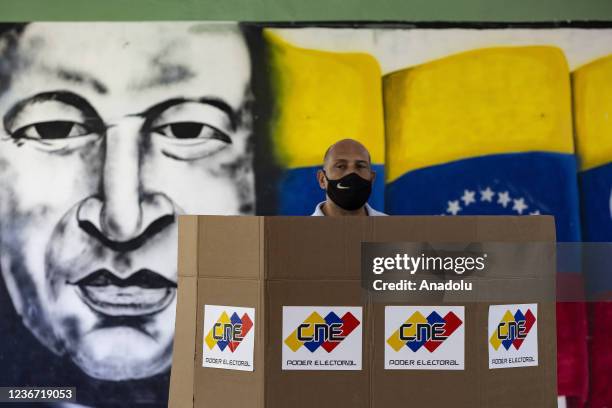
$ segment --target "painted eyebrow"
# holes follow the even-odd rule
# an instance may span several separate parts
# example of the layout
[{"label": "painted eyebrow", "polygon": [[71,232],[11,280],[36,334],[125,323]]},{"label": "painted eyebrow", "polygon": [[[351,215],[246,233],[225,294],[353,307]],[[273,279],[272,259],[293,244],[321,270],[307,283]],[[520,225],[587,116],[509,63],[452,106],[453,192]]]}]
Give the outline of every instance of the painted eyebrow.
[{"label": "painted eyebrow", "polygon": [[19,101],[9,109],[3,118],[3,124],[6,131],[11,134],[10,129],[23,109],[32,104],[49,101],[57,101],[74,107],[80,110],[84,115],[86,124],[94,130],[99,131],[105,127],[98,113],[86,99],[70,91],[50,91],[36,94],[32,96]]},{"label": "painted eyebrow", "polygon": [[221,99],[216,97],[203,97],[194,99],[186,98],[172,98],[159,103],[151,107],[140,113],[133,114],[128,116],[137,116],[146,118],[151,120],[169,108],[183,103],[194,102],[212,106],[220,110],[226,114],[230,122],[231,130],[235,131],[238,125],[238,114],[228,103]]},{"label": "painted eyebrow", "polygon": [[185,65],[178,64],[158,63],[157,64],[158,71],[152,76],[146,79],[142,82],[132,87],[133,89],[140,90],[147,89],[153,87],[165,86],[171,84],[184,82],[194,77],[196,74]]},{"label": "painted eyebrow", "polygon": [[74,83],[87,85],[95,91],[100,94],[108,94],[108,88],[100,81],[90,74],[80,71],[63,68],[59,68],[56,72],[59,78]]}]

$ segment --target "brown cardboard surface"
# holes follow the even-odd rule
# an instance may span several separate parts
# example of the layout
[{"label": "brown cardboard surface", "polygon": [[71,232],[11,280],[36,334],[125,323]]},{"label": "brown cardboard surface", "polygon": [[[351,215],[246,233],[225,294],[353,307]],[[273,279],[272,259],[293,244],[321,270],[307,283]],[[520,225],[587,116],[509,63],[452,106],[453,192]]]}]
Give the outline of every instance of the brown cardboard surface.
[{"label": "brown cardboard surface", "polygon": [[[198,288],[196,327],[196,349],[194,365],[195,407],[264,407],[263,400],[263,385],[265,368],[263,352],[263,321],[261,302],[261,281],[242,279],[237,280],[206,278],[198,278]],[[203,316],[205,304],[250,307],[255,308],[255,345],[254,372],[246,372],[202,367],[203,337]]]},{"label": "brown cardboard surface", "polygon": [[317,279],[323,280],[346,279],[360,279],[360,260],[361,242],[371,237],[371,225],[368,217],[267,217],[265,221],[266,247],[266,260],[268,264],[266,270],[266,278],[272,279],[283,278],[299,280],[306,280]]},{"label": "brown cardboard surface", "polygon": [[197,253],[198,247],[198,216],[181,216],[179,219],[179,227],[178,246],[179,250],[177,266],[178,268],[178,276],[197,276],[197,261],[198,257]]},{"label": "brown cardboard surface", "polygon": [[[403,406],[408,403],[415,406],[444,407],[552,407],[556,402],[555,304],[537,299],[528,302],[535,286],[547,287],[554,272],[554,255],[535,253],[524,258],[530,262],[524,270],[513,268],[499,269],[491,276],[476,275],[478,294],[518,290],[529,284],[531,289],[520,298],[521,303],[538,303],[539,366],[490,370],[488,366],[488,303],[465,303],[465,371],[384,370],[384,304],[376,303],[361,287],[361,242],[502,242],[555,241],[554,220],[547,216],[507,217],[236,217],[202,216],[180,218],[179,245],[179,289],[175,346],[170,395],[171,407],[220,407],[290,408],[331,407],[338,408]],[[281,370],[282,306],[363,306],[363,358],[361,371],[285,371]],[[251,307],[256,309],[254,372],[248,372],[202,367],[204,304]],[[434,294],[411,299],[419,305],[438,304],[443,297]]]},{"label": "brown cardboard surface", "polygon": [[367,312],[364,307],[363,314],[362,328],[364,335],[361,371],[281,371],[282,319],[282,306],[312,306],[316,305],[335,306],[366,306],[366,300],[359,281],[310,281],[273,280],[267,282],[265,299],[268,312],[267,323],[268,341],[265,349],[266,357],[266,408],[305,407],[319,407],[324,408],[347,407],[356,408],[369,406],[370,393],[369,386],[369,348],[365,335],[370,330],[367,318]]},{"label": "brown cardboard surface", "polygon": [[178,293],[174,343],[173,344],[173,360],[170,381],[170,389],[169,408],[191,407],[193,403],[194,385],[194,367],[193,363],[196,344],[196,328],[195,324],[196,318],[197,278],[189,276],[179,276],[178,283]]},{"label": "brown cardboard surface", "polygon": [[[465,306],[465,371],[425,370],[384,370],[385,329],[384,324],[386,304],[373,304],[373,343],[372,386],[372,407],[381,408],[397,405],[401,402],[410,402],[410,406],[425,407],[455,407],[459,408],[478,407],[479,393],[479,366],[475,362],[478,352],[478,347],[474,341],[479,335],[478,326],[474,323],[477,311],[468,304],[455,303],[451,306]],[[417,306],[436,305],[432,302],[418,302]],[[411,305],[407,303],[389,304],[394,306]]]},{"label": "brown cardboard surface", "polygon": [[200,277],[222,277],[234,279],[242,278],[251,279],[259,279],[262,272],[260,265],[261,249],[260,231],[263,218],[257,217],[222,216],[199,217],[198,229],[198,272]]},{"label": "brown cardboard surface", "polygon": [[193,364],[196,342],[196,329],[195,325],[196,313],[197,285],[197,250],[198,216],[181,216],[179,220],[179,245],[177,265],[178,271],[176,320],[175,325],[175,333],[173,345],[173,361],[170,380],[170,386],[169,407],[174,408],[193,406],[194,382],[194,373]]},{"label": "brown cardboard surface", "polygon": [[[538,339],[539,365],[535,367],[523,367],[508,369],[488,369],[487,356],[486,352],[479,356],[480,380],[480,407],[499,407],[503,408],[532,407],[553,408],[557,407],[556,392],[557,388],[556,369],[556,303],[543,302],[538,304]],[[478,314],[477,322],[480,327],[487,327],[488,305],[477,304]],[[482,332],[474,341],[478,344],[480,349],[487,351],[487,339]]]}]

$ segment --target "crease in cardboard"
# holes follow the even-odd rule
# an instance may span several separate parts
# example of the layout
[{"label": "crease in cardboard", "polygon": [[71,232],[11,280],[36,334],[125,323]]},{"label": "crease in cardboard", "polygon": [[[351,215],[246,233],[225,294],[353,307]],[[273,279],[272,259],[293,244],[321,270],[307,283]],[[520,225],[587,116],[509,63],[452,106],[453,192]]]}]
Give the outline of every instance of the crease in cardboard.
[{"label": "crease in cardboard", "polygon": [[[173,344],[173,363],[171,370],[170,388],[171,386],[169,405],[173,407],[182,408],[187,398],[193,406],[194,400],[194,388],[195,350],[197,342],[197,330],[193,323],[197,315],[197,262],[198,252],[197,248],[198,236],[198,218],[194,216],[179,217],[179,256],[177,260],[178,277],[175,328],[175,336]],[[180,370],[179,364],[173,364],[184,360],[188,363],[191,359],[193,364],[187,365],[187,374]],[[187,315],[189,319],[184,319],[182,315]]]}]

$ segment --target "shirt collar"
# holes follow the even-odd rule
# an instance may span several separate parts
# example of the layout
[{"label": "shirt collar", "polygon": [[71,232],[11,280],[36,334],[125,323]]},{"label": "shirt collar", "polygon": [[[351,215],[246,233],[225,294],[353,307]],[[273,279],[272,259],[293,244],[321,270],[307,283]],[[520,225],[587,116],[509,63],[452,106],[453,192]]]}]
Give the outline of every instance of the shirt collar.
[{"label": "shirt collar", "polygon": [[[310,215],[313,216],[325,216],[325,215],[322,210],[322,205],[326,202],[325,201],[318,203],[315,208],[315,211]],[[370,207],[368,203],[366,203],[365,206],[366,213],[369,217],[373,215],[375,211]]]}]

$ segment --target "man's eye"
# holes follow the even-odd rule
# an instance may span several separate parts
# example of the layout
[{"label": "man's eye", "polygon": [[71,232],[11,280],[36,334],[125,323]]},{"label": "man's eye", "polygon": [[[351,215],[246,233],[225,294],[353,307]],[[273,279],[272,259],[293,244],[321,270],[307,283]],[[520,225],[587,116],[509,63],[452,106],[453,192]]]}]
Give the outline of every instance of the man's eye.
[{"label": "man's eye", "polygon": [[229,136],[219,130],[205,124],[197,122],[176,122],[154,128],[153,131],[169,138],[182,139],[216,139],[227,143],[231,143],[231,140]]},{"label": "man's eye", "polygon": [[48,122],[42,122],[22,127],[13,132],[12,136],[19,139],[21,138],[45,140],[62,139],[83,136],[92,132],[84,126],[74,122],[68,121],[50,121]]}]

